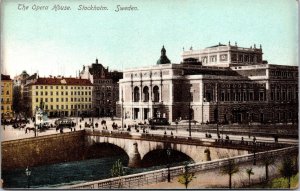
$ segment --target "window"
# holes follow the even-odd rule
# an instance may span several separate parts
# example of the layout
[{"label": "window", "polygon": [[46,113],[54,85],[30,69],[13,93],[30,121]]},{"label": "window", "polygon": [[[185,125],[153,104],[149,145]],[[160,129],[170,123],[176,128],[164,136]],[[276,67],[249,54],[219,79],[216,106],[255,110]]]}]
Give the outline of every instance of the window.
[{"label": "window", "polygon": [[64,105],[61,105],[61,109],[64,109]]},{"label": "window", "polygon": [[50,89],[53,89],[53,86],[50,86]]},{"label": "window", "polygon": [[[135,87],[134,90],[134,102],[138,102],[139,100],[139,96],[140,96],[139,92],[139,88],[137,87]],[[156,85],[155,87],[157,87]]]},{"label": "window", "polygon": [[73,105],[71,105],[71,109],[73,109]]},{"label": "window", "polygon": [[259,101],[264,101],[264,92],[259,92]]},{"label": "window", "polygon": [[144,102],[148,102],[149,100],[149,90],[148,86],[145,86],[143,89],[143,94]]},{"label": "window", "polygon": [[87,102],[87,98],[85,98],[86,103]]},{"label": "window", "polygon": [[45,93],[46,97],[48,94],[47,90]]},{"label": "window", "polygon": [[47,89],[47,86],[45,86],[45,89]]},{"label": "window", "polygon": [[208,57],[210,58],[210,62],[217,62],[217,56],[216,55]]},{"label": "window", "polygon": [[91,98],[89,98],[90,103],[91,102]]},{"label": "window", "polygon": [[9,95],[9,91],[8,92],[7,90],[6,95]]},{"label": "window", "polygon": [[43,89],[43,86],[41,86],[41,89]]},{"label": "window", "polygon": [[56,98],[56,102],[59,102],[59,98]]},{"label": "window", "polygon": [[91,92],[89,92],[89,95],[91,95]]},{"label": "window", "polygon": [[48,98],[45,98],[45,102],[48,102]]},{"label": "window", "polygon": [[71,95],[73,95],[73,91],[71,91]]},{"label": "window", "polygon": [[271,90],[271,101],[274,101],[274,90]]},{"label": "window", "polygon": [[41,92],[41,96],[43,96],[43,92]]},{"label": "window", "polygon": [[61,86],[61,89],[63,89],[63,86]]},{"label": "window", "polygon": [[7,106],[7,110],[10,110],[10,106]]},{"label": "window", "polygon": [[61,95],[64,95],[64,92],[62,90]]},{"label": "window", "polygon": [[64,100],[64,98],[61,98],[62,103]]},{"label": "window", "polygon": [[56,86],[56,89],[58,89],[58,86]]},{"label": "window", "polygon": [[53,98],[50,98],[50,102],[53,102]]},{"label": "window", "polygon": [[36,102],[38,103],[38,98],[36,98]]},{"label": "window", "polygon": [[48,110],[48,105],[45,105],[45,109]]},{"label": "window", "polygon": [[85,95],[87,95],[87,92],[85,90]]},{"label": "window", "polygon": [[71,102],[73,102],[73,98],[71,98]]},{"label": "window", "polygon": [[53,96],[53,92],[51,90],[50,95]]},{"label": "window", "polygon": [[56,105],[56,109],[59,109],[59,105]]},{"label": "window", "polygon": [[56,92],[56,95],[59,95],[59,92]]},{"label": "window", "polygon": [[53,105],[52,106],[51,104],[50,109],[53,110]]},{"label": "window", "polygon": [[68,95],[68,92],[65,92],[65,95]]},{"label": "window", "polygon": [[38,88],[38,86],[34,86],[36,87],[37,90]]},{"label": "window", "polygon": [[38,91],[36,91],[36,96],[38,96]]},{"label": "window", "polygon": [[68,109],[68,105],[66,105],[66,109]]},{"label": "window", "polygon": [[68,89],[68,87],[67,85],[65,89]]}]

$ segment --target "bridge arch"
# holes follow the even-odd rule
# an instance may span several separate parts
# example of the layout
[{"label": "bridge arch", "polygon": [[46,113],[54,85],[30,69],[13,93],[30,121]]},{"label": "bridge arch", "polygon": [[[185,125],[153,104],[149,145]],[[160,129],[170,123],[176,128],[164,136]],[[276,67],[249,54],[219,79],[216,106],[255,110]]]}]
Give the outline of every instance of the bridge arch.
[{"label": "bridge arch", "polygon": [[194,162],[192,158],[186,154],[182,152],[176,150],[170,149],[170,155],[167,154],[167,149],[161,148],[157,148],[159,149],[154,149],[145,154],[141,160],[141,166],[144,167],[148,167],[160,165],[165,165],[169,163],[176,163],[183,162],[185,161]]},{"label": "bridge arch", "polygon": [[117,145],[111,143],[103,142],[95,142],[95,143],[90,145],[85,148],[85,151],[83,157],[85,159],[92,159],[104,157],[113,156],[119,156],[124,159],[128,162],[129,158],[129,157],[126,151],[122,148]]}]

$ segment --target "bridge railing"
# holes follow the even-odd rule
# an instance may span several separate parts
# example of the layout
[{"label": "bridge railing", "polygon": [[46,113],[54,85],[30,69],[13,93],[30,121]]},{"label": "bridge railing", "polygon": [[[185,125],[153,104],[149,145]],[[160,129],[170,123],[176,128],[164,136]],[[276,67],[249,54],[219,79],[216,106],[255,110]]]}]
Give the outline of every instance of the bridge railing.
[{"label": "bridge railing", "polygon": [[175,143],[186,144],[213,146],[224,147],[242,147],[246,149],[250,149],[252,150],[255,146],[257,149],[264,148],[273,149],[286,147],[291,145],[285,143],[269,142],[258,142],[248,141],[234,140],[218,139],[214,139],[210,138],[203,141],[203,139],[196,137],[177,136],[169,135],[151,134],[147,133],[143,133],[140,135],[131,135],[130,132],[124,131],[117,131],[101,130],[97,129],[97,130],[86,129],[87,134],[92,135],[99,136],[103,136],[119,138],[137,139],[140,140],[155,141]]},{"label": "bridge railing", "polygon": [[[61,187],[62,189],[66,188],[71,189],[103,189],[126,188],[137,188],[145,185],[157,183],[167,180],[168,170],[167,168],[158,170],[152,171],[119,177],[112,178],[75,185]],[[233,160],[237,164],[248,162],[254,160],[254,154],[248,154],[246,155],[238,156],[225,159],[219,159],[217,160],[198,163],[188,165],[189,172],[197,172],[212,169],[219,168],[227,164],[228,164],[229,160]],[[275,157],[282,156],[285,154],[293,152],[298,152],[298,146],[292,146],[292,147],[262,152],[256,153],[255,157],[257,161],[267,154],[271,154]],[[171,167],[170,172],[171,178],[176,177],[184,173],[185,169],[185,166],[179,166],[175,167]]]}]

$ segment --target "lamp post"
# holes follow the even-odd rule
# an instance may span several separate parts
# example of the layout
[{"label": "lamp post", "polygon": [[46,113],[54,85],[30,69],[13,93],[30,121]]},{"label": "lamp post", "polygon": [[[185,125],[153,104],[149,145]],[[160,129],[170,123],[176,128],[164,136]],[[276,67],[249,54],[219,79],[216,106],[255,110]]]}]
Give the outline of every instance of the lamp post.
[{"label": "lamp post", "polygon": [[167,149],[168,163],[168,167],[167,165],[168,169],[168,182],[170,182],[170,161],[171,149],[169,148]]},{"label": "lamp post", "polygon": [[123,96],[123,90],[122,88],[121,97],[121,120],[122,132],[124,129],[124,112],[123,109],[124,111],[123,106],[123,101],[124,103]]},{"label": "lamp post", "polygon": [[189,136],[191,139],[191,107],[192,95],[190,91],[189,93],[189,104],[188,109],[189,109],[188,113],[189,123],[189,127],[188,125],[189,129]]},{"label": "lamp post", "polygon": [[25,173],[27,177],[27,188],[30,188],[30,182],[29,179],[30,181],[31,171],[28,167],[28,165],[25,171]]},{"label": "lamp post", "polygon": [[256,165],[256,141],[257,140],[253,139],[253,154],[254,152],[253,161],[253,165]]}]

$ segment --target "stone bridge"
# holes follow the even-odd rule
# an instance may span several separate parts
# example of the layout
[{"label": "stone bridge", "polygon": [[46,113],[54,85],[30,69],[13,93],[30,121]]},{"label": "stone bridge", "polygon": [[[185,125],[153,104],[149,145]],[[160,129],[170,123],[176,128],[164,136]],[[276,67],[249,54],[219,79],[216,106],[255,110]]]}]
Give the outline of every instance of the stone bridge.
[{"label": "stone bridge", "polygon": [[259,143],[253,144],[253,142],[229,141],[220,142],[219,140],[203,141],[198,138],[178,137],[159,135],[148,134],[136,135],[132,135],[127,132],[123,132],[102,130],[96,130],[86,129],[85,138],[85,143],[87,147],[103,143],[112,144],[124,150],[129,159],[128,166],[131,167],[139,167],[145,156],[153,154],[155,150],[164,150],[171,149],[171,153],[178,152],[187,156],[195,162],[200,162],[217,159],[237,156],[259,151],[267,150],[277,148],[281,148],[285,146],[281,144],[265,143]]}]

